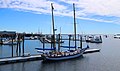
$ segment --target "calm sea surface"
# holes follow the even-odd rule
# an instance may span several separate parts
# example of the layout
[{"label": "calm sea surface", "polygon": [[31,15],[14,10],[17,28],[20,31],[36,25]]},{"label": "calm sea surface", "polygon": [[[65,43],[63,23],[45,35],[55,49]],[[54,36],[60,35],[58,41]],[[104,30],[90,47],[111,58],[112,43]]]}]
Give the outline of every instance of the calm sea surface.
[{"label": "calm sea surface", "polygon": [[[88,54],[84,54],[84,56],[79,58],[70,60],[54,62],[50,63],[43,63],[41,60],[37,61],[33,61],[17,63],[12,64],[0,65],[0,71],[120,71],[120,39],[114,39],[113,36],[109,36],[108,38],[103,37],[103,43],[101,44],[87,43],[83,43],[83,47],[84,46],[87,44],[92,48],[100,48],[101,50],[101,52]],[[29,40],[31,41],[26,40],[25,43],[25,53],[29,53],[28,52],[31,54],[38,54],[35,49],[35,47],[42,47],[42,44],[37,40]],[[9,46],[5,45],[7,46],[0,46],[0,58],[5,57],[11,57],[11,46]],[[14,46],[14,56],[16,56],[16,46]],[[50,47],[50,45],[48,44],[46,44],[46,47]],[[61,45],[67,45],[66,41],[64,44]],[[71,45],[73,44],[71,41]]]}]

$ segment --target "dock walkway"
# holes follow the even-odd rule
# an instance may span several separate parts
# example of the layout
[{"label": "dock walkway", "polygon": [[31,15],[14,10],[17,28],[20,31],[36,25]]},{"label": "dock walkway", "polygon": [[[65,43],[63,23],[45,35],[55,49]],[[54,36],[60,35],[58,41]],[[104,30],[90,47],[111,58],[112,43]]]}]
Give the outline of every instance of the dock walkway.
[{"label": "dock walkway", "polygon": [[[42,60],[42,58],[40,54],[36,54],[38,55],[30,55],[18,57],[16,57],[4,58],[0,59],[0,65],[5,64],[15,63],[22,62],[31,61],[38,60]],[[100,49],[88,49],[82,54],[92,53],[96,52],[100,52]]]},{"label": "dock walkway", "polygon": [[31,56],[26,56],[16,57],[4,58],[0,59],[0,65],[3,64],[15,63],[22,62],[31,61],[38,60],[42,60],[41,55],[33,55]]}]

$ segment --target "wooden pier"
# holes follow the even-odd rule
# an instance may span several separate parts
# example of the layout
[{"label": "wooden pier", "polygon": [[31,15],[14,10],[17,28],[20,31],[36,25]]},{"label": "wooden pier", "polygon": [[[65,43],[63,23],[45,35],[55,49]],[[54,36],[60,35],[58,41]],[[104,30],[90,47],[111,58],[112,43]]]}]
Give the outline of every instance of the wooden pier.
[{"label": "wooden pier", "polygon": [[33,55],[31,56],[26,56],[16,57],[4,58],[0,59],[0,65],[13,63],[24,62],[29,61],[42,60],[41,55]]},{"label": "wooden pier", "polygon": [[[21,33],[17,34],[14,32],[9,32],[3,31],[5,32],[0,33],[0,39],[1,37],[0,42],[0,43],[4,41],[1,40],[4,38],[10,38],[11,44],[12,46],[11,57],[7,58],[1,58],[0,61],[0,65],[5,64],[15,63],[22,62],[31,61],[38,60],[42,60],[41,54],[33,55],[27,54],[27,56],[24,49],[24,45],[25,37],[37,36],[42,37],[42,35],[40,34],[29,34]],[[16,40],[17,44],[17,48],[16,51],[19,56],[15,57],[13,53],[14,51],[13,47],[14,43],[14,40],[17,36],[17,42]],[[100,52],[100,49],[89,49],[85,51],[84,54],[98,52]],[[45,39],[43,39],[43,49],[45,46]],[[70,45],[71,37],[70,35],[68,41],[69,39],[69,47]],[[80,46],[82,49],[82,39],[80,42],[81,46]],[[79,40],[83,38],[81,36]],[[53,46],[51,43],[51,48]],[[58,45],[59,48],[61,46],[59,45]],[[21,45],[20,44],[22,43],[22,48]],[[59,39],[60,41],[60,36]],[[60,44],[60,42],[58,43]],[[55,44],[55,41],[54,42]],[[21,50],[22,49],[22,52]]]},{"label": "wooden pier", "polygon": [[[42,60],[42,58],[40,54],[36,55],[33,55],[29,56],[31,55],[25,56],[16,57],[4,58],[0,59],[0,65],[13,63],[24,62],[29,61]],[[100,52],[100,49],[88,49],[83,53],[85,54],[89,53]]]}]

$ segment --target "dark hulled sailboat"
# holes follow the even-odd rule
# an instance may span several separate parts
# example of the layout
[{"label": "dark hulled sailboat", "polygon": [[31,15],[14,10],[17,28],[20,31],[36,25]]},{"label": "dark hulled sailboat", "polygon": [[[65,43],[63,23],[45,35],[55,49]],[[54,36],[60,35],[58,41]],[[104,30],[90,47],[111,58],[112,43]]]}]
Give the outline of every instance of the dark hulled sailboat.
[{"label": "dark hulled sailboat", "polygon": [[[63,47],[74,48],[76,49],[72,51],[64,52],[56,51],[55,41],[54,41],[53,48],[55,50],[47,49],[52,51],[48,52],[50,53],[45,53],[41,55],[44,61],[49,61],[47,60],[54,61],[64,60],[76,58],[82,56],[85,51],[88,47],[84,48],[80,47],[82,48],[78,48],[76,44],[76,28],[75,15],[75,5],[73,2],[74,19],[74,28],[75,42],[75,46],[73,47],[69,46],[65,46]],[[54,9],[52,4],[51,3],[52,11],[52,18],[53,32],[53,40],[56,40],[55,39],[55,33],[54,26],[54,22],[53,9]],[[42,50],[41,48],[40,50]],[[44,50],[45,50],[45,49],[44,48]]]}]

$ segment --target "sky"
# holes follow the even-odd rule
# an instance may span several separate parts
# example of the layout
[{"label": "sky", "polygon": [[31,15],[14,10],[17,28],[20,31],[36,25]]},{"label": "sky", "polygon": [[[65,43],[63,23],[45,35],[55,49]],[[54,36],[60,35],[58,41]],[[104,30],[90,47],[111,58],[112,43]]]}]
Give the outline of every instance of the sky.
[{"label": "sky", "polygon": [[60,27],[61,29],[61,33],[65,34],[72,33],[74,32],[73,27],[73,3],[75,3],[75,8],[77,28],[77,33],[88,34],[115,34],[120,32],[120,0],[0,0],[0,31],[14,31],[22,33],[22,32],[31,33],[36,33],[40,32],[45,33],[52,33],[52,28],[51,9],[51,3],[53,3],[54,10],[53,13],[54,13],[55,27],[57,29],[56,33],[60,33]]}]

